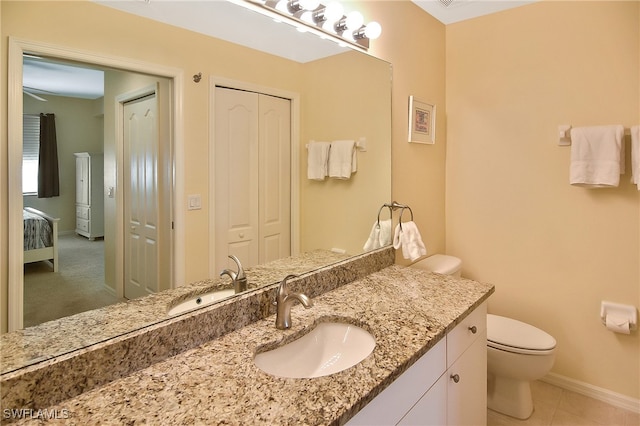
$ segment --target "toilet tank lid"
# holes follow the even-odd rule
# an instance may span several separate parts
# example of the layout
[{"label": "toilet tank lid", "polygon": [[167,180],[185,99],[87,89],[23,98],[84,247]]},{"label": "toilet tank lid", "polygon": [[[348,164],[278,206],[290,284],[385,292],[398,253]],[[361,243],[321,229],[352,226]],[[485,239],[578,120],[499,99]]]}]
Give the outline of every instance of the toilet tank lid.
[{"label": "toilet tank lid", "polygon": [[514,319],[491,314],[487,314],[487,340],[498,344],[515,348],[544,351],[555,348],[556,344],[556,340],[549,334],[529,324]]},{"label": "toilet tank lid", "polygon": [[413,265],[432,272],[443,274],[452,274],[460,270],[461,266],[461,259],[453,256],[439,254],[435,254],[424,259],[418,261]]}]

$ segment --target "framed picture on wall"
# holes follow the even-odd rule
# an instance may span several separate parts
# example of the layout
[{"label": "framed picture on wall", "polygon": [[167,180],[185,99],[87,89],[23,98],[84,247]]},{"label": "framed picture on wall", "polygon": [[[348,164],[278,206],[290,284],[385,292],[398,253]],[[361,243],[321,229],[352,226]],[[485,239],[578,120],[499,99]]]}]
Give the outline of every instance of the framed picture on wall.
[{"label": "framed picture on wall", "polygon": [[431,144],[435,144],[436,106],[416,99],[412,95],[409,98],[409,122],[408,141],[414,143]]}]

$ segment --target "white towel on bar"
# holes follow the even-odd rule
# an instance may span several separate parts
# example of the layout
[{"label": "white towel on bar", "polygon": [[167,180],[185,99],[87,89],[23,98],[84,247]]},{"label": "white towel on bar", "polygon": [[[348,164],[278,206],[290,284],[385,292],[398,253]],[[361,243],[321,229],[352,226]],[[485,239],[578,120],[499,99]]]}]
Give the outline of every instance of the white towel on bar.
[{"label": "white towel on bar", "polygon": [[330,142],[318,142],[312,141],[307,145],[308,155],[308,168],[307,175],[309,180],[324,180],[328,173],[328,162],[330,147]]},{"label": "white towel on bar", "polygon": [[638,190],[640,191],[640,126],[633,126],[631,129],[631,156],[632,178],[632,183],[637,185]]},{"label": "white towel on bar", "polygon": [[393,245],[395,249],[402,248],[402,253],[404,258],[413,261],[427,254],[427,251],[423,242],[419,231],[416,224],[412,221],[400,223],[396,226]]},{"label": "white towel on bar", "polygon": [[338,140],[331,142],[329,157],[329,176],[333,178],[344,179],[349,179],[352,173],[357,172],[356,153],[356,145],[354,140]]},{"label": "white towel on bar", "polygon": [[580,186],[596,188],[601,187],[618,187],[620,175],[624,173],[624,127],[620,125],[612,125],[610,126],[600,126],[571,128],[571,149],[570,184]]},{"label": "white towel on bar", "polygon": [[363,248],[364,251],[368,251],[383,247],[392,244],[392,234],[391,236],[392,223],[391,219],[386,219],[388,220],[383,220],[374,222],[370,235]]}]

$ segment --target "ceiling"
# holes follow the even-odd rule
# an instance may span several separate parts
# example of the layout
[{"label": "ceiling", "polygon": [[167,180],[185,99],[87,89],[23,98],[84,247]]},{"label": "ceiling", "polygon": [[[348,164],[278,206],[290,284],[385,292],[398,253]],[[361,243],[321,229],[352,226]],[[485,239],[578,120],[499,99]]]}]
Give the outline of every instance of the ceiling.
[{"label": "ceiling", "polygon": [[[221,0],[176,1],[170,0],[91,0],[96,3],[140,16],[228,41],[295,61],[303,63],[340,53],[350,49],[308,33],[300,33],[288,24],[275,25],[273,20],[249,9],[237,6],[242,0],[225,1]],[[48,61],[43,58],[25,57],[23,83],[25,91],[43,98],[48,94],[93,99],[103,96],[103,75],[102,71]],[[442,23],[448,24],[532,3],[534,0],[410,0]],[[268,34],[268,37],[256,37],[255,34]],[[297,43],[290,43],[293,38]]]},{"label": "ceiling", "polygon": [[444,24],[450,24],[494,13],[513,8],[536,2],[537,0],[410,0],[414,3]]}]

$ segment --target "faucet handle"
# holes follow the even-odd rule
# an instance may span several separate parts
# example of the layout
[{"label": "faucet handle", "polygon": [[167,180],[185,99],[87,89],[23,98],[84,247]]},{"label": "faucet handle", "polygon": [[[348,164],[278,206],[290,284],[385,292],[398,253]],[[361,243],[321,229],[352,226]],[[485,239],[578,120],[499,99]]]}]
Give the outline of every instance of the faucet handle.
[{"label": "faucet handle", "polygon": [[236,278],[239,280],[246,278],[244,270],[239,259],[234,255],[229,255],[228,257],[232,259],[236,264],[238,268],[238,273],[237,271]]},{"label": "faucet handle", "polygon": [[287,296],[288,295],[287,280],[293,278],[295,278],[299,275],[290,274],[285,277],[280,283],[277,290],[277,294],[276,299],[281,299]]}]

